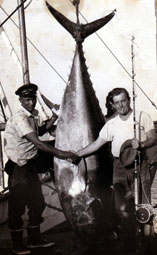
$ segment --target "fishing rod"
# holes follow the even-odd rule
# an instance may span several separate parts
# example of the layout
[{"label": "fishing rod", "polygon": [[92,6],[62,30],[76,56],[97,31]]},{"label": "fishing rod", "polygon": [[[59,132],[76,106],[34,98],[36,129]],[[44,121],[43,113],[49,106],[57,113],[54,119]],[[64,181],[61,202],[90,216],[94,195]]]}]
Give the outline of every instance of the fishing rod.
[{"label": "fishing rod", "polygon": [[[137,153],[136,157],[134,161],[134,193],[135,197],[134,202],[135,200],[136,219],[142,224],[147,223],[152,219],[154,232],[157,233],[157,228],[156,230],[157,222],[157,208],[153,208],[153,207],[149,201],[149,199],[147,204],[140,204],[139,197],[139,188],[140,180],[141,162],[141,158],[140,149],[137,149]],[[133,35],[132,37],[131,49],[132,67],[132,85],[133,105],[133,123],[134,139],[137,139],[137,134],[136,127],[138,124],[139,136],[139,141],[141,141],[141,136],[140,131],[141,133],[140,125],[141,113],[138,122],[136,119],[136,109],[135,102],[136,98],[135,87],[135,80],[134,61],[135,56],[134,51],[134,41],[135,37]],[[146,193],[145,192],[145,190],[143,190],[143,185],[142,188],[142,192]]]},{"label": "fishing rod", "polygon": [[[134,60],[135,56],[134,51],[134,42],[135,38],[133,35],[131,41],[132,41],[131,46],[131,51],[132,69],[132,88],[133,106],[133,125],[134,139],[137,139],[137,126],[138,124],[139,135],[138,140],[141,141],[141,136],[140,131],[141,133],[140,126],[141,113],[139,119],[137,122],[136,115],[136,102],[135,83],[135,68]],[[139,195],[140,189],[139,191],[140,178],[141,162],[141,158],[140,149],[137,149],[136,156],[134,162],[134,188],[135,202],[135,206],[136,212],[138,215],[137,219],[141,220],[139,216],[139,210],[142,205],[139,204]]]},{"label": "fishing rod", "polygon": [[[135,37],[133,36],[132,35],[131,51],[132,67],[132,88],[133,104],[133,123],[134,139],[138,138],[137,137],[136,126],[137,125],[136,116],[136,111],[135,102],[136,98],[135,89],[135,77],[134,64],[134,60],[135,56],[134,53],[134,41]],[[139,202],[139,179],[138,181],[139,172],[137,164],[137,158],[136,156],[134,163],[134,184],[135,200],[135,209],[137,210]],[[137,154],[139,154],[139,150],[138,152],[137,150]],[[137,155],[139,156],[141,155]]]}]

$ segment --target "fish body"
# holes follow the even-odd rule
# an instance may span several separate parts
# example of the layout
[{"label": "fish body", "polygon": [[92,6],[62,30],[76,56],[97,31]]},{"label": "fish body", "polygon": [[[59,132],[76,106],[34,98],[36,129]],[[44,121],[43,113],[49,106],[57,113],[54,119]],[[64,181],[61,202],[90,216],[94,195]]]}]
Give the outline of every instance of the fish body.
[{"label": "fish body", "polygon": [[[104,124],[104,118],[99,103],[92,85],[86,64],[86,61],[84,56],[82,43],[87,36],[94,32],[105,24],[114,16],[114,12],[103,18],[90,24],[83,25],[79,25],[72,22],[48,4],[47,5],[50,11],[53,15],[72,35],[76,41],[76,47],[71,70],[60,108],[60,113],[57,126],[56,135],[55,147],[62,150],[71,151],[77,151],[95,140],[98,136],[99,132]],[[100,190],[98,183],[98,174],[101,168],[105,168],[104,158],[102,156],[102,151],[81,160],[77,166],[66,161],[55,158],[54,162],[56,186],[58,191],[59,198],[65,215],[68,221],[70,222],[73,229],[79,236],[83,236],[89,239],[97,235],[101,228],[104,228],[104,210],[101,199]]]}]

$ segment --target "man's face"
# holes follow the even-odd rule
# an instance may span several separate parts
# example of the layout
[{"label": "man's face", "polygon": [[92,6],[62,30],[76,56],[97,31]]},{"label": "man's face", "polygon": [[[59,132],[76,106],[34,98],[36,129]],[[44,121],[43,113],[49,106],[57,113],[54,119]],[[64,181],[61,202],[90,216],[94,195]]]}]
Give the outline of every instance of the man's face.
[{"label": "man's face", "polygon": [[125,115],[129,113],[127,112],[129,112],[131,108],[130,107],[130,99],[128,99],[124,92],[120,94],[113,97],[113,103],[112,105],[113,107],[119,115]]},{"label": "man's face", "polygon": [[21,104],[25,109],[31,113],[32,113],[35,108],[36,102],[37,101],[36,98],[37,97],[27,98],[22,97],[18,100],[20,100]]}]

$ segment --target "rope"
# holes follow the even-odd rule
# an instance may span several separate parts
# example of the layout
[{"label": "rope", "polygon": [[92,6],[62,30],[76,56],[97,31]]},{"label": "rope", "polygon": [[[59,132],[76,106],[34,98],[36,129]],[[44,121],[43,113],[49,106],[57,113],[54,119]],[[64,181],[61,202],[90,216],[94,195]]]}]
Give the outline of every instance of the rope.
[{"label": "rope", "polygon": [[3,95],[7,102],[7,105],[11,115],[12,115],[12,111],[7,99],[6,94],[3,88],[1,81],[0,82],[0,86],[3,93]]},{"label": "rope", "polygon": [[[32,46],[39,54],[46,62],[56,73],[62,80],[66,85],[67,83],[67,82],[60,74],[55,68],[46,58],[38,49],[27,36],[28,43],[29,42]],[[19,29],[20,29],[18,25],[16,24],[12,18],[10,18],[10,19],[15,26]],[[6,12],[2,6],[0,6],[0,7],[5,14],[9,17],[8,13]]]},{"label": "rope", "polygon": [[34,0],[30,0],[28,4],[25,6],[24,5],[24,9],[27,9],[32,2]]},{"label": "rope", "polygon": [[43,181],[40,179],[40,182],[54,191],[57,192],[57,190]]},{"label": "rope", "polygon": [[[125,67],[120,61],[109,47],[99,35],[97,32],[95,33],[96,35],[103,44],[108,50],[111,54],[116,60],[119,64],[121,66],[131,79],[132,79],[132,76]],[[47,63],[56,73],[62,80],[66,85],[68,83],[65,80],[60,74],[51,64],[46,58],[38,49],[31,41],[27,36],[27,39],[29,42],[39,54]],[[134,81],[135,83],[144,95],[152,105],[153,106],[157,109],[157,107],[153,101],[149,98],[145,92],[136,81],[136,80]],[[10,17],[13,15],[8,15],[6,11],[1,7],[3,6],[0,6],[1,8],[5,13],[8,17],[7,19],[8,21],[9,17],[11,20],[18,28],[19,30],[19,28],[15,22],[10,18]],[[78,12],[86,22],[87,24],[88,22],[86,18],[85,18],[83,14],[80,11]],[[74,3],[70,0],[69,0],[72,4]],[[2,25],[2,24],[0,25],[1,27]]]},{"label": "rope", "polygon": [[[132,75],[131,75],[120,61],[116,56],[107,45],[100,37],[97,33],[96,34],[98,37],[106,47],[112,55],[124,70],[129,76],[132,80]],[[135,83],[141,91],[145,96],[151,103],[157,110],[157,107],[153,101],[149,98],[145,92],[136,81],[135,79],[134,81]]]},{"label": "rope", "polygon": [[[103,44],[108,50],[111,54],[116,60],[119,64],[129,76],[132,80],[132,76],[122,63],[120,61],[109,47],[105,42],[99,35],[96,31],[95,33],[96,35]],[[149,98],[145,92],[136,81],[135,79],[134,81],[135,83],[141,91],[150,102],[157,110],[157,107],[153,101]],[[81,16],[86,22],[88,25],[88,21],[80,11],[79,12],[79,13]],[[73,0],[68,0],[72,3],[73,5],[72,1]]]},{"label": "rope", "polygon": [[18,5],[16,9],[9,15],[6,16],[8,16],[0,25],[1,28],[6,22],[10,17],[11,19],[11,17],[23,4],[28,0],[24,0],[20,5]]}]

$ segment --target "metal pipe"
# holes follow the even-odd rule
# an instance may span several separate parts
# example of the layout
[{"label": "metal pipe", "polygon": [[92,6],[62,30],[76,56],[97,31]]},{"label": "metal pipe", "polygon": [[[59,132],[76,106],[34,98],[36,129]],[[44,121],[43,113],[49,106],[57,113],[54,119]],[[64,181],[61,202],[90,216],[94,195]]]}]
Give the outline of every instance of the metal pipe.
[{"label": "metal pipe", "polygon": [[[17,0],[19,6],[20,4],[21,6],[18,11],[19,17],[19,24],[20,34],[21,50],[22,64],[23,80],[23,84],[28,84],[30,83],[29,66],[28,56],[27,43],[26,28],[25,19],[25,15],[24,4],[21,3],[24,1],[20,0]],[[39,99],[40,98],[37,98],[38,102],[41,107],[41,108],[47,119],[47,114]]]},{"label": "metal pipe", "polygon": [[155,10],[156,24],[156,65],[157,63],[157,0],[155,0]]},{"label": "metal pipe", "polygon": [[21,50],[22,63],[23,79],[23,83],[26,84],[30,83],[29,72],[29,65],[28,58],[27,43],[26,32],[25,17],[24,4],[22,0],[17,0],[19,6],[20,4],[21,6],[18,11],[19,17],[20,36]]}]

